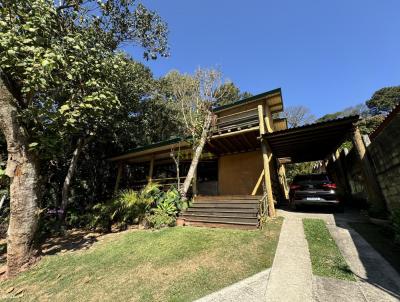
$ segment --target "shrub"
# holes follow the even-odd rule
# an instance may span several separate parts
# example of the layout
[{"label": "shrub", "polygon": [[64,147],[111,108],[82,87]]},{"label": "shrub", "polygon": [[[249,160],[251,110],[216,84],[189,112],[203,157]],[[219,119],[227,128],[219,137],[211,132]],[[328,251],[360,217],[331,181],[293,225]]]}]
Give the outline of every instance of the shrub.
[{"label": "shrub", "polygon": [[110,231],[113,223],[118,224],[120,228],[126,228],[126,226],[135,222],[141,223],[144,218],[146,213],[150,208],[151,204],[155,204],[158,197],[159,199],[160,192],[158,184],[149,183],[144,189],[139,192],[128,190],[122,191],[116,198],[112,199],[105,203],[101,203],[97,204],[93,207],[94,213],[91,224],[92,227],[99,227],[106,231]]},{"label": "shrub", "polygon": [[153,209],[151,214],[146,215],[145,220],[146,226],[154,228],[159,229],[163,227],[174,226],[176,221],[176,220],[175,216],[170,215],[165,212],[161,209],[159,208],[155,208],[157,209]]}]

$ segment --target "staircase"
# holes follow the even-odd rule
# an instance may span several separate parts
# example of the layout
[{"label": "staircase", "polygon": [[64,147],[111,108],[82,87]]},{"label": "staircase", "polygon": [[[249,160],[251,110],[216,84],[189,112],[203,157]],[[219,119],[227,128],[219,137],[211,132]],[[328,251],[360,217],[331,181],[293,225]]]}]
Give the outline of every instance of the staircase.
[{"label": "staircase", "polygon": [[230,228],[251,229],[256,229],[258,226],[258,213],[260,196],[250,196],[244,195],[242,196],[204,196],[196,197],[192,206],[185,211],[182,216],[185,220],[185,225],[195,226],[216,227]]}]

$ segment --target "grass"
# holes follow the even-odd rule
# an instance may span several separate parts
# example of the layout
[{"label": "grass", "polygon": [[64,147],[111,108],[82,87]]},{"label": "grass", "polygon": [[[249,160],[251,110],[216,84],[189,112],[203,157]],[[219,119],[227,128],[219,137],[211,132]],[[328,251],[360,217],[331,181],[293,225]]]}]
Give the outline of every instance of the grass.
[{"label": "grass", "polygon": [[[14,279],[0,283],[0,299],[15,301],[15,293],[22,291],[24,301],[167,301],[191,301],[252,275],[271,266],[279,237],[282,218],[267,221],[265,229],[249,231],[241,230],[182,227],[168,228],[157,231],[139,230],[106,236],[86,251],[69,252],[52,256],[47,256],[35,267]],[[6,294],[13,287],[13,292]]]},{"label": "grass", "polygon": [[373,247],[400,273],[400,246],[394,242],[394,235],[393,231],[387,227],[375,225],[370,223],[350,223],[350,226],[356,231]]},{"label": "grass", "polygon": [[309,248],[313,272],[315,275],[340,279],[355,281],[355,278],[340,252],[340,251],[330,234],[323,220],[319,219],[303,219],[304,229]]}]

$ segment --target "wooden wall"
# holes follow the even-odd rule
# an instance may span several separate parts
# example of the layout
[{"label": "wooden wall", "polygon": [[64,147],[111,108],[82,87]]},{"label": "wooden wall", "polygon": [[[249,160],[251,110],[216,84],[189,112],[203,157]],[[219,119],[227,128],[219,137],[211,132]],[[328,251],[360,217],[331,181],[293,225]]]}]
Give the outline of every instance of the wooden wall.
[{"label": "wooden wall", "polygon": [[[263,169],[262,155],[260,151],[249,152],[222,156],[219,159],[218,193],[221,195],[250,195],[252,192]],[[257,193],[257,195],[262,195],[262,185]]]}]

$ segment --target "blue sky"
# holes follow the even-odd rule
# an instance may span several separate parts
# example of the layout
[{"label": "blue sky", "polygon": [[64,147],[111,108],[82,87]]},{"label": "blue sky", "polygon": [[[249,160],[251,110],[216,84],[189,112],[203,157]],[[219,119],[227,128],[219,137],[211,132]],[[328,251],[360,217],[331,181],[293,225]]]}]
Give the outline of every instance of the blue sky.
[{"label": "blue sky", "polygon": [[[237,1],[217,0],[186,1],[182,0],[143,0],[144,4],[151,9],[156,10],[169,25],[171,57],[144,63],[150,67],[155,76],[161,76],[173,69],[191,73],[198,67],[219,66],[226,77],[233,81],[241,90],[256,94],[279,87],[282,88],[285,105],[306,105],[317,116],[336,111],[366,101],[378,88],[400,84],[400,0],[336,0],[332,1],[314,0],[279,0],[274,1],[260,0]],[[141,59],[141,52],[139,48],[127,47],[128,52],[136,59]]]}]

